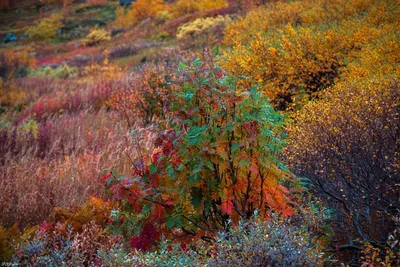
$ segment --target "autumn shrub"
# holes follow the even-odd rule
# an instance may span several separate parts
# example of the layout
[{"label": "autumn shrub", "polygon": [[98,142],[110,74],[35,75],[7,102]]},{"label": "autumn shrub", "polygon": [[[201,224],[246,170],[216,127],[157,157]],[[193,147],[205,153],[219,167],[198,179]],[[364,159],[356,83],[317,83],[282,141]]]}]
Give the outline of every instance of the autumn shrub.
[{"label": "autumn shrub", "polygon": [[[178,30],[180,26],[191,22],[199,18],[204,18],[222,16],[229,16],[233,17],[237,10],[235,7],[227,7],[224,8],[199,12],[171,19],[164,23],[159,29],[160,32],[167,32],[169,35],[176,36]],[[223,37],[223,30],[221,26],[221,33],[218,33],[216,43],[220,43],[221,41],[219,37]],[[212,41],[214,40],[209,40]]]},{"label": "autumn shrub", "polygon": [[178,39],[189,38],[189,37],[194,38],[198,38],[200,34],[201,35],[212,33],[212,31],[219,27],[223,28],[223,27],[231,22],[231,20],[229,16],[216,16],[218,17],[200,18],[186,24],[180,26],[178,29],[177,35],[176,35]]},{"label": "autumn shrub", "polygon": [[399,200],[398,196],[399,174],[399,145],[400,129],[398,124],[400,111],[400,100],[398,80],[390,77],[380,78],[373,76],[368,78],[354,78],[350,81],[339,84],[324,94],[323,99],[309,104],[296,114],[296,119],[289,131],[291,137],[286,152],[289,161],[293,171],[300,176],[308,178],[313,185],[312,190],[316,196],[321,197],[328,206],[336,210],[336,218],[334,222],[339,245],[353,244],[356,239],[372,244],[379,247],[385,246],[387,236],[394,228],[392,217],[398,215]]},{"label": "autumn shrub", "polygon": [[8,229],[3,228],[0,224],[0,261],[3,262],[10,260],[15,251],[13,247],[14,243],[14,242],[18,240],[19,231],[18,226],[14,225]]},{"label": "autumn shrub", "polygon": [[164,11],[159,11],[156,15],[155,20],[157,24],[161,24],[164,23],[172,18],[172,14],[168,11],[166,10],[162,10]]},{"label": "autumn shrub", "polygon": [[[164,54],[157,63],[148,63],[139,68],[135,69],[114,85],[108,104],[109,106],[120,113],[122,118],[130,125],[147,125],[157,120],[166,118],[166,112],[165,108],[172,91],[172,77],[177,66],[180,61],[184,61],[185,54],[176,49],[167,49]],[[111,55],[115,54],[112,50]]]},{"label": "autumn shrub", "polygon": [[32,40],[37,41],[48,41],[52,39],[56,36],[59,29],[63,26],[62,19],[63,19],[61,15],[57,14],[54,14],[49,17],[45,18],[44,18],[39,22],[35,25],[31,26],[27,31],[27,34]]},{"label": "autumn shrub", "polygon": [[57,78],[65,79],[73,77],[77,75],[78,73],[77,68],[72,67],[68,66],[69,65],[65,63],[61,65],[54,69],[52,75]]},{"label": "autumn shrub", "polygon": [[109,33],[105,30],[98,27],[95,27],[90,31],[86,37],[82,42],[83,45],[86,46],[93,46],[101,43],[107,41],[111,40],[111,37]]},{"label": "autumn shrub", "polygon": [[70,78],[76,76],[78,73],[77,68],[68,66],[69,65],[65,63],[61,65],[54,68],[47,66],[43,68],[37,69],[35,72],[31,73],[35,76],[44,76],[53,77],[57,78],[64,79]]},{"label": "autumn shrub", "polygon": [[[126,236],[131,236],[131,246],[146,250],[152,247],[153,241],[159,239],[161,232],[188,241],[202,236],[207,239],[218,229],[225,229],[230,221],[236,223],[242,218],[250,218],[255,210],[259,210],[262,217],[266,216],[273,210],[280,213],[285,217],[292,214],[292,203],[288,189],[282,183],[291,177],[277,158],[284,144],[283,118],[271,108],[267,99],[254,87],[249,90],[236,88],[237,80],[209,61],[204,62],[197,58],[188,66],[179,63],[180,70],[172,81],[176,86],[166,107],[170,112],[166,122],[161,121],[145,130],[133,132],[132,142],[139,156],[133,162],[133,176],[120,176],[113,172],[109,173],[106,180],[108,191],[113,198],[125,204],[120,213],[124,218],[121,228]],[[151,142],[151,146],[142,143]],[[137,226],[132,228],[133,221]]]},{"label": "autumn shrub", "polygon": [[249,12],[245,17],[240,19],[228,26],[225,32],[225,42],[229,47],[224,54],[223,66],[236,74],[248,77],[244,82],[250,84],[254,83],[261,84],[263,90],[271,100],[275,107],[281,110],[300,108],[311,99],[318,97],[319,91],[323,90],[334,84],[340,77],[344,67],[351,62],[358,60],[360,52],[367,46],[379,43],[388,35],[397,32],[395,15],[398,9],[394,3],[388,2],[364,1],[311,1],[277,2],[268,4]]},{"label": "autumn shrub", "polygon": [[28,50],[9,50],[7,51],[0,51],[0,79],[5,82],[14,78],[21,78],[27,75],[29,68],[33,66],[35,62],[34,57],[31,57]]},{"label": "autumn shrub", "polygon": [[15,254],[10,262],[13,264],[31,266],[91,266],[100,264],[97,254],[97,250],[101,249],[105,250],[115,245],[119,240],[106,234],[104,230],[93,221],[84,225],[81,232],[77,232],[74,228],[70,227],[66,229],[61,225],[57,224],[54,229],[47,229],[48,225],[45,223],[31,236],[26,237],[21,243],[16,245],[15,250]]},{"label": "autumn shrub", "polygon": [[113,23],[114,26],[117,27],[123,27],[125,28],[133,25],[133,23],[130,19],[127,14],[127,10],[120,6],[116,10],[116,17],[114,22]]},{"label": "autumn shrub", "polygon": [[197,1],[191,0],[178,0],[173,8],[173,12],[174,11],[176,15],[175,16],[177,17],[194,13],[201,11],[211,10],[215,9],[219,9],[227,7],[228,5],[227,1],[223,0],[209,1],[211,0],[201,0]]},{"label": "autumn shrub", "polygon": [[27,103],[27,96],[25,92],[21,88],[17,87],[13,84],[7,83],[0,79],[0,105],[4,107],[5,109],[22,107],[23,105]]},{"label": "autumn shrub", "polygon": [[127,16],[128,16],[130,25],[133,25],[138,23],[145,19],[150,18],[155,18],[158,13],[166,9],[165,4],[164,6],[163,1],[159,0],[139,0],[132,3],[132,10],[128,11]]}]

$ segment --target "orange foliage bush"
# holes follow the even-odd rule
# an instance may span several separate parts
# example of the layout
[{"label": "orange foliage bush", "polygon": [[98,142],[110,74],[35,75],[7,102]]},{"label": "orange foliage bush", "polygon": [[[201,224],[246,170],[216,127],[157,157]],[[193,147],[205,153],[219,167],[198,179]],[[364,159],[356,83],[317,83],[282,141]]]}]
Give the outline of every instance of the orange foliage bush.
[{"label": "orange foliage bush", "polygon": [[138,23],[147,18],[154,18],[157,14],[157,13],[166,9],[166,8],[163,4],[163,0],[139,0],[132,3],[132,10],[127,13],[130,25],[133,25]]}]

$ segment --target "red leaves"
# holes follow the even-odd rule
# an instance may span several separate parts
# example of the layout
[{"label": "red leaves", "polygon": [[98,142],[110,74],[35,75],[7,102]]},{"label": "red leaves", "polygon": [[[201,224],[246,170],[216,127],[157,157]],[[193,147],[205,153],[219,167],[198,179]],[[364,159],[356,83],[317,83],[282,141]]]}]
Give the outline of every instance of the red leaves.
[{"label": "red leaves", "polygon": [[233,204],[231,200],[227,199],[222,201],[221,208],[223,212],[229,215],[231,215],[233,210]]},{"label": "red leaves", "polygon": [[161,233],[151,224],[146,224],[144,227],[142,232],[140,236],[134,237],[131,238],[129,244],[130,242],[131,247],[136,249],[138,250],[147,251],[151,249],[154,244],[154,242],[156,242],[160,239],[161,235]]},{"label": "red leaves", "polygon": [[157,152],[152,155],[152,160],[154,163],[158,163],[159,159],[163,153],[160,151],[161,152]]},{"label": "red leaves", "polygon": [[151,242],[152,241],[147,238],[146,238],[139,236],[140,237],[135,237],[131,238],[129,244],[130,242],[131,247],[137,249],[137,250],[146,251],[150,250],[152,246]]},{"label": "red leaves", "polygon": [[104,184],[106,183],[106,180],[112,177],[112,174],[110,173],[108,173],[104,175],[101,177],[101,183]]},{"label": "red leaves", "polygon": [[221,210],[225,213],[229,215],[231,215],[233,210],[233,194],[232,196],[226,187],[224,190],[224,193],[225,199],[222,200],[221,206]]},{"label": "red leaves", "polygon": [[53,229],[53,225],[49,223],[46,221],[44,221],[39,227],[40,230],[44,232],[48,232],[52,230]]}]

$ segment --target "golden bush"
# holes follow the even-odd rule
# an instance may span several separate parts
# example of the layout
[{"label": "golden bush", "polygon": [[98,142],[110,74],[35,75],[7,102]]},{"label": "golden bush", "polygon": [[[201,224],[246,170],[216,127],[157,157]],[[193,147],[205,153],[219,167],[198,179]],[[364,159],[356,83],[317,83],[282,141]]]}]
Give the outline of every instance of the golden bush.
[{"label": "golden bush", "polygon": [[83,41],[83,45],[88,46],[93,46],[101,43],[107,41],[111,40],[111,36],[110,35],[107,31],[96,26],[96,27],[92,29]]},{"label": "golden bush", "polygon": [[50,17],[42,19],[40,22],[35,25],[30,27],[27,32],[28,36],[32,39],[36,41],[46,41],[50,40],[56,36],[57,35],[57,31],[61,28],[63,24],[62,21],[62,16],[58,14],[54,14],[50,16]]},{"label": "golden bush", "polygon": [[360,57],[369,53],[371,58],[381,49],[396,49],[396,43],[398,39],[398,21],[395,16],[399,11],[399,5],[395,5],[396,0],[390,0],[381,2],[352,0],[348,1],[305,0],[285,3],[281,2],[273,3],[260,7],[249,12],[246,16],[227,26],[225,33],[225,44],[229,47],[224,54],[224,66],[239,75],[247,77],[242,83],[259,83],[276,107],[281,110],[298,108],[311,99],[318,96],[319,91],[331,86],[342,77],[342,73],[347,71],[347,67],[355,68]]},{"label": "golden bush", "polygon": [[211,10],[223,8],[228,6],[228,2],[224,0],[214,0],[216,1],[208,0],[178,0],[175,5],[173,10],[175,14],[176,17],[181,16],[201,11]]},{"label": "golden bush", "polygon": [[216,16],[218,17],[199,18],[191,22],[185,24],[179,27],[178,30],[177,35],[176,35],[178,39],[181,39],[189,37],[195,37],[199,35],[211,32],[214,29],[219,26],[225,27],[224,26],[231,22],[231,20],[229,16]]}]

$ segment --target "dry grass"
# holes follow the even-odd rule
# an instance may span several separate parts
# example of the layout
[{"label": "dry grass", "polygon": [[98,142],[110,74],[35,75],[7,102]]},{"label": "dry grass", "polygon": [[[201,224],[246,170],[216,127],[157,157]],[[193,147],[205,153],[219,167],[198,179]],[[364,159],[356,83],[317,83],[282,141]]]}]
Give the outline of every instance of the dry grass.
[{"label": "dry grass", "polygon": [[34,135],[34,130],[27,130],[20,126],[0,134],[1,141],[0,184],[0,221],[7,228],[16,223],[21,227],[37,224],[45,220],[56,206],[67,207],[73,203],[80,204],[93,195],[101,195],[103,190],[100,180],[101,176],[101,170],[118,162],[120,170],[129,173],[129,163],[124,155],[127,149],[126,140],[127,129],[115,113],[108,113],[103,110],[96,113],[87,110],[77,115],[68,115],[51,119],[39,124],[36,139]]}]

